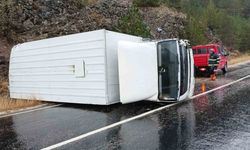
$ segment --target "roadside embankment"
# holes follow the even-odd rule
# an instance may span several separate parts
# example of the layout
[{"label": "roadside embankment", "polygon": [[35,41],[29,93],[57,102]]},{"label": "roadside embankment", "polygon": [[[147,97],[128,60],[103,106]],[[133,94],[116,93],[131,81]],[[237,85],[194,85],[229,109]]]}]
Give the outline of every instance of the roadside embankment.
[{"label": "roadside embankment", "polygon": [[232,65],[247,61],[249,60],[250,62],[250,53],[239,53],[241,54],[230,56],[229,59],[229,65]]},{"label": "roadside embankment", "polygon": [[35,106],[43,104],[42,103],[42,102],[35,100],[21,100],[11,99],[9,96],[8,85],[8,81],[6,79],[2,78],[0,80],[0,112],[3,112],[21,109]]}]

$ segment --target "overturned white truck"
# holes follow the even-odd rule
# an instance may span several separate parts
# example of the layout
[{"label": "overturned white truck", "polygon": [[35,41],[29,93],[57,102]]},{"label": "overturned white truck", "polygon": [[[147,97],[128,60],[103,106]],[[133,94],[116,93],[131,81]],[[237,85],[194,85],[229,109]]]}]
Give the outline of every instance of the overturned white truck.
[{"label": "overturned white truck", "polygon": [[177,39],[170,39],[158,41],[146,41],[139,37],[103,30],[93,31],[42,40],[20,44],[13,47],[10,58],[9,77],[9,86],[11,98],[26,99],[32,99],[55,102],[87,104],[108,105],[119,102],[124,103],[134,102],[143,100],[158,101],[180,101],[192,96],[194,88],[193,59],[192,52],[186,41]]}]

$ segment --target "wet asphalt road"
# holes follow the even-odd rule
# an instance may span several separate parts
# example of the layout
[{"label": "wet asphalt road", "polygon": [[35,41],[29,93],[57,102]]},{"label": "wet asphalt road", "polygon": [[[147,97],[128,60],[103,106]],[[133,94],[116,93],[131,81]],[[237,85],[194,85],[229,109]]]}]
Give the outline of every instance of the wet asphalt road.
[{"label": "wet asphalt road", "polygon": [[[193,150],[194,149],[216,149],[220,150],[237,149],[250,149],[250,114],[249,91],[250,79],[238,84],[198,98],[170,108],[170,109],[158,112],[143,118],[122,125],[95,135],[87,137],[87,138],[65,146],[59,149],[77,149],[81,148],[86,149],[128,149],[126,150],[135,149],[178,149],[182,150],[187,149]],[[232,89],[236,86],[241,86],[237,88],[232,92]]]},{"label": "wet asphalt road", "polygon": [[[88,137],[82,140],[66,145],[59,149],[226,149],[250,149],[250,100],[249,96],[250,88],[250,78],[243,81],[212,93],[178,105],[142,118]],[[59,107],[52,108],[0,119],[0,149],[40,149],[63,141],[97,129],[156,108],[163,106],[168,104],[162,103],[140,102],[126,105],[122,105],[118,104],[110,106],[69,105],[65,104]],[[196,83],[195,94],[200,93],[236,80],[250,74],[250,63],[232,68],[227,75],[219,75],[219,79],[215,82],[210,81],[206,78],[197,78]]]}]

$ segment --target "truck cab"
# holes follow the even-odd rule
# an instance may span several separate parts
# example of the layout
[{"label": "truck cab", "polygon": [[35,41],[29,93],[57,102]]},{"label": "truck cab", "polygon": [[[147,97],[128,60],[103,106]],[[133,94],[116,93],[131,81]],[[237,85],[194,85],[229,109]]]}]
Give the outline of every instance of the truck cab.
[{"label": "truck cab", "polygon": [[228,62],[228,58],[227,60],[228,53],[224,50],[223,46],[221,46],[217,44],[209,44],[207,45],[201,45],[193,46],[192,49],[193,49],[194,61],[196,73],[204,73],[209,74],[209,70],[208,61],[210,54],[209,55],[209,50],[213,48],[214,49],[216,54],[219,55],[220,59],[220,61],[218,67],[216,68],[217,70],[221,69],[225,75],[226,71],[227,73]]},{"label": "truck cab", "polygon": [[189,98],[193,95],[194,85],[194,69],[193,54],[187,40],[171,39],[167,40],[155,41],[149,41],[140,43],[128,42],[123,41],[119,42],[118,50],[119,80],[120,99],[122,103],[128,103],[143,100],[167,102],[174,102],[183,100]]}]

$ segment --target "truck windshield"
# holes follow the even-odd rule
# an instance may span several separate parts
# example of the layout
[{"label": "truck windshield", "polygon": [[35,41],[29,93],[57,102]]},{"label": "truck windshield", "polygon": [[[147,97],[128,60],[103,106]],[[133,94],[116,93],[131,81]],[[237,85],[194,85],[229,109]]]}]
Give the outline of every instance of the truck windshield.
[{"label": "truck windshield", "polygon": [[165,41],[158,43],[158,72],[159,78],[158,82],[159,90],[159,99],[162,100],[176,100],[178,96],[178,72],[179,68],[178,57],[177,46],[177,42],[176,40],[172,40],[170,41]]}]

